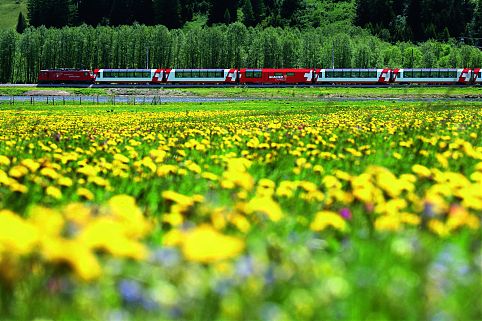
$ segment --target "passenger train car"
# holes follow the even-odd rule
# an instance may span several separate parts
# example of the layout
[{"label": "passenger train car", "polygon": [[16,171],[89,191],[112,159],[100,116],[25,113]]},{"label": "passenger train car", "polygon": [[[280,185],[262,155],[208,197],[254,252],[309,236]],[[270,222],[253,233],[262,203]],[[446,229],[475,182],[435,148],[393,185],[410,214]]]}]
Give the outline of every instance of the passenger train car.
[{"label": "passenger train car", "polygon": [[465,84],[473,82],[472,70],[465,68],[467,69],[396,69],[392,71],[392,81],[395,83],[404,83],[409,84],[414,83],[455,84]]},{"label": "passenger train car", "polygon": [[391,69],[320,69],[315,71],[315,83],[323,84],[388,84],[391,79]]},{"label": "passenger train car", "polygon": [[220,83],[235,84],[237,80],[237,69],[165,69],[165,78],[160,82],[169,83],[182,83],[205,84],[216,84]]},{"label": "passenger train car", "polygon": [[239,84],[244,84],[308,84],[312,83],[313,79],[313,70],[309,69],[249,69],[245,68],[239,70]]},{"label": "passenger train car", "polygon": [[38,83],[62,83],[69,84],[84,83],[107,84],[172,84],[251,85],[342,85],[369,84],[374,85],[403,84],[434,84],[447,85],[482,84],[482,68],[446,69],[334,69],[314,69],[288,68],[280,69],[258,68],[243,68],[241,69],[95,69],[93,72],[89,70],[58,69],[54,70],[41,70],[38,79]]},{"label": "passenger train car", "polygon": [[96,83],[113,83],[122,84],[135,83],[157,83],[162,82],[164,75],[164,71],[160,69],[94,69],[95,79]]}]

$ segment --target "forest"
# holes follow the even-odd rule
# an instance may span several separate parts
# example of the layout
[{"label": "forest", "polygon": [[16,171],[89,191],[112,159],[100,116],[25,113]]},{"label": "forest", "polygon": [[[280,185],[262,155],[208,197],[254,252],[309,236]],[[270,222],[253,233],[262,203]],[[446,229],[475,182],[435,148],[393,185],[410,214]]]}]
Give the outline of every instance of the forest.
[{"label": "forest", "polygon": [[111,27],[107,26],[95,27],[84,25],[77,27],[65,27],[61,29],[40,27],[26,29],[22,35],[16,34],[13,30],[0,32],[0,82],[35,82],[39,69],[64,67],[75,68],[218,68],[243,67],[311,67],[324,68],[339,67],[349,68],[354,67],[366,68],[385,67],[480,67],[482,63],[482,51],[473,46],[457,44],[449,41],[445,43],[430,40],[416,45],[408,42],[387,43],[358,26],[340,31],[335,25],[330,25],[301,31],[297,28],[248,27],[238,22],[227,25],[222,24],[207,28],[197,27],[170,30],[164,26],[148,26],[136,24],[132,26]]},{"label": "forest", "polygon": [[[149,0],[136,1],[128,0],[28,0],[28,19],[20,19],[22,30],[0,30],[0,82],[35,82],[39,71],[48,68],[201,68],[280,67],[352,68],[449,67],[482,67],[482,51],[477,48],[481,25],[474,22],[481,13],[481,1],[477,3],[465,0],[446,0],[452,4],[432,15],[427,14],[427,21],[415,23],[412,16],[416,14],[412,6],[416,2],[421,6],[419,12],[427,12],[429,4],[436,7],[436,1],[410,1],[360,0],[356,1],[245,0],[239,1]],[[441,19],[458,19],[459,23],[451,22],[440,24]],[[397,25],[396,21],[404,21],[404,28]],[[427,27],[428,20],[435,22]]]},{"label": "forest", "polygon": [[387,41],[424,41],[430,39],[446,41],[451,38],[462,38],[470,44],[478,44],[478,38],[482,38],[482,0],[320,0],[195,0],[27,0],[30,25],[37,27],[43,25],[50,27],[77,26],[85,23],[92,26],[103,25],[108,26],[131,25],[135,22],[146,25],[162,24],[170,29],[181,28],[188,22],[205,17],[207,25],[241,22],[247,26],[278,27],[316,28],[328,23],[343,22],[367,28],[374,34]]}]

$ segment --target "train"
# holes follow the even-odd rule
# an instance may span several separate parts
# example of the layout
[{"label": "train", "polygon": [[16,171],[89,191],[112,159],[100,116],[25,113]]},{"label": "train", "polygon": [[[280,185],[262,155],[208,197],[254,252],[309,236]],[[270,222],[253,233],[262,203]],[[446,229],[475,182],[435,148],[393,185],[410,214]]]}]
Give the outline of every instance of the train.
[{"label": "train", "polygon": [[162,69],[157,69],[62,69],[40,70],[38,78],[38,84],[167,84],[244,85],[353,85],[423,84],[457,85],[474,85],[482,83],[482,68],[435,68],[371,69],[352,68],[348,69],[330,69],[288,68],[279,69],[269,68],[193,69]]}]

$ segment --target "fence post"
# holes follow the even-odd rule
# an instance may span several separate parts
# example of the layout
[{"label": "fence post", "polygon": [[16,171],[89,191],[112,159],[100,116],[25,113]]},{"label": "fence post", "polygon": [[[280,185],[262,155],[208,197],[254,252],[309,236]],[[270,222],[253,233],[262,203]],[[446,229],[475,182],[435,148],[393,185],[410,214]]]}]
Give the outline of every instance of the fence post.
[{"label": "fence post", "polygon": [[82,96],[79,96],[79,100],[81,106],[82,104]]},{"label": "fence post", "polygon": [[99,103],[99,95],[96,96],[97,104],[98,106]]},{"label": "fence post", "polygon": [[63,101],[63,105],[65,105],[65,96],[62,96]]},{"label": "fence post", "polygon": [[52,104],[55,105],[55,98],[53,95],[52,100]]},{"label": "fence post", "polygon": [[113,104],[114,106],[116,102],[115,99],[115,94],[113,97]]},{"label": "fence post", "polygon": [[47,106],[49,103],[49,96],[47,96]]}]

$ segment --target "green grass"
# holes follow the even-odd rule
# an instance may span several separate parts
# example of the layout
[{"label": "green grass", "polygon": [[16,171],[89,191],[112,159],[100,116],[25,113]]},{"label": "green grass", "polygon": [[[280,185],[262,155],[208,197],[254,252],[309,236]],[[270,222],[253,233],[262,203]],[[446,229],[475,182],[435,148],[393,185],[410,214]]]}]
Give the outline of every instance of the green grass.
[{"label": "green grass", "polygon": [[0,29],[15,29],[17,24],[18,18],[19,13],[22,12],[26,18],[27,14],[27,0],[0,0]]},{"label": "green grass", "polygon": [[235,97],[239,96],[277,98],[319,98],[342,97],[362,97],[385,98],[412,97],[416,98],[427,97],[482,97],[482,87],[432,87],[415,86],[411,87],[397,87],[375,88],[300,88],[221,88],[198,88],[182,90],[197,95],[209,97]]},{"label": "green grass", "polygon": [[482,98],[482,86],[452,87],[425,87],[421,86],[405,87],[365,88],[321,88],[317,87],[309,88],[244,88],[240,87],[234,88],[193,88],[171,89],[151,89],[147,88],[135,89],[127,89],[83,88],[27,87],[6,87],[0,87],[0,95],[22,95],[27,92],[33,90],[47,91],[60,90],[79,95],[110,95],[114,94],[141,95],[184,95],[206,97],[231,97],[293,99],[309,100],[323,98],[348,98],[352,97],[359,98],[430,98]]}]

